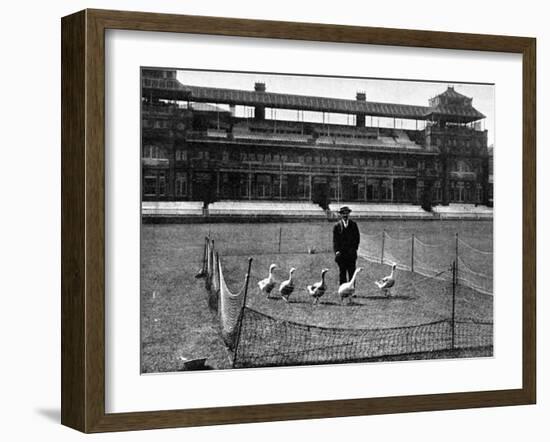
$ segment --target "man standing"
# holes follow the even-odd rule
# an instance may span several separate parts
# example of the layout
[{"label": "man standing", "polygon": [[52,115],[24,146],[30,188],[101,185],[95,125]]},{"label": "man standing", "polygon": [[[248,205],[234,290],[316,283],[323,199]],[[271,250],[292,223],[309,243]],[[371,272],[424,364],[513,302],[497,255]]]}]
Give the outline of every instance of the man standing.
[{"label": "man standing", "polygon": [[351,211],[350,207],[344,206],[340,208],[339,213],[341,218],[339,222],[334,225],[333,232],[333,248],[335,255],[335,260],[339,267],[339,273],[340,285],[351,280],[356,267],[357,251],[360,241],[360,235],[358,227],[354,221],[349,219],[349,215]]}]

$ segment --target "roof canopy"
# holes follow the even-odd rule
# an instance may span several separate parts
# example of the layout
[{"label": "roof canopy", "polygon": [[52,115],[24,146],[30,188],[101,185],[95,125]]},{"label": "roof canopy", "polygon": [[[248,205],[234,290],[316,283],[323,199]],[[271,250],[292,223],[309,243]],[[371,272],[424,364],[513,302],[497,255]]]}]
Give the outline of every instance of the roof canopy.
[{"label": "roof canopy", "polygon": [[324,97],[290,94],[275,93],[260,91],[191,86],[185,85],[174,79],[142,78],[142,93],[144,97],[150,97],[165,99],[174,99],[198,102],[234,105],[257,106],[286,109],[336,113],[351,114],[362,114],[372,116],[422,120],[429,119],[435,116],[443,116],[453,120],[458,119],[462,122],[468,122],[481,119],[485,116],[471,106],[421,106]]},{"label": "roof canopy", "polygon": [[428,109],[427,115],[437,119],[454,120],[458,119],[458,120],[466,122],[475,121],[486,117],[472,106],[472,98],[466,96],[454,90],[454,87],[449,86],[446,91],[429,100],[430,107]]}]

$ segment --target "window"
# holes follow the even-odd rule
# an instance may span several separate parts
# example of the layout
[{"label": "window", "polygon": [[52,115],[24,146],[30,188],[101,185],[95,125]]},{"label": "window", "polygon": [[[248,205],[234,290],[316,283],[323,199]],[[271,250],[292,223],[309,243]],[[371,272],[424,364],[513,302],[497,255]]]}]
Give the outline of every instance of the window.
[{"label": "window", "polygon": [[465,192],[464,186],[464,182],[460,181],[456,181],[458,182],[451,182],[451,198],[453,202],[464,202]]},{"label": "window", "polygon": [[143,177],[143,192],[144,196],[165,196],[167,192],[166,172],[162,171],[147,171]]},{"label": "window", "polygon": [[165,196],[166,194],[166,177],[164,172],[159,172],[159,196]]},{"label": "window", "polygon": [[286,175],[280,176],[282,175],[274,175],[273,178],[273,197],[282,198],[287,196],[288,190],[288,178]]},{"label": "window", "polygon": [[363,201],[365,194],[365,181],[363,177],[353,177],[351,180],[351,185],[349,190],[350,194],[349,196],[351,200],[358,201]]},{"label": "window", "polygon": [[239,186],[240,192],[239,192],[241,197],[248,197],[249,184],[249,180],[248,175],[244,174],[241,174],[240,179]]},{"label": "window", "polygon": [[481,203],[482,201],[482,191],[483,189],[481,184],[477,184],[476,187],[476,201],[477,203]]},{"label": "window", "polygon": [[186,196],[187,194],[187,174],[184,172],[177,172],[176,174],[175,185],[175,195],[178,197]]},{"label": "window", "polygon": [[465,202],[471,202],[475,200],[474,188],[471,182],[465,182],[464,185],[464,195],[463,197]]},{"label": "window", "polygon": [[339,200],[339,189],[338,180],[333,178],[333,179],[330,180],[330,198],[333,200]]},{"label": "window", "polygon": [[387,179],[382,179],[380,185],[380,196],[381,200],[389,201],[392,200],[393,195],[392,194],[392,185],[391,180]]},{"label": "window", "polygon": [[377,179],[368,179],[367,182],[367,200],[370,201],[378,201],[379,197],[379,180]]},{"label": "window", "polygon": [[302,175],[298,177],[298,183],[297,196],[300,198],[309,198],[310,189],[309,184],[309,177],[307,176],[302,176]]},{"label": "window", "polygon": [[154,120],[153,127],[156,129],[170,128],[170,124],[169,121],[165,120]]},{"label": "window", "polygon": [[143,188],[143,192],[145,196],[156,196],[157,181],[157,177],[156,174],[152,174],[144,176]]},{"label": "window", "polygon": [[432,189],[433,200],[437,202],[441,201],[442,199],[442,192],[441,185],[440,181],[436,181]]},{"label": "window", "polygon": [[256,197],[262,198],[271,197],[272,191],[272,179],[271,175],[263,174],[265,175],[256,175]]},{"label": "window", "polygon": [[187,161],[187,151],[185,150],[177,150],[176,153],[176,161]]},{"label": "window", "polygon": [[143,150],[143,154],[144,158],[150,158],[155,159],[160,158],[162,157],[161,153],[162,153],[160,148],[158,147],[160,146],[152,145],[145,145]]}]

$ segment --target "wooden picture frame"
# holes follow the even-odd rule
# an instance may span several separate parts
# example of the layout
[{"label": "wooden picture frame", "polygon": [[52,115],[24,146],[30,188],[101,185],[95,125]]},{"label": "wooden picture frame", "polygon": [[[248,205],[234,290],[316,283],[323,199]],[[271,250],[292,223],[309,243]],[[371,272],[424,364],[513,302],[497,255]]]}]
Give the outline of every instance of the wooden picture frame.
[{"label": "wooden picture frame", "polygon": [[[536,401],[536,124],[536,40],[532,38],[314,24],[99,10],[85,10],[62,18],[62,367],[62,424],[86,432],[99,432],[317,418],[530,404]],[[521,54],[523,67],[523,322],[522,387],[518,389],[307,402],[108,414],[105,410],[105,86],[105,33],[106,29],[114,29],[316,41],[500,52]]]}]

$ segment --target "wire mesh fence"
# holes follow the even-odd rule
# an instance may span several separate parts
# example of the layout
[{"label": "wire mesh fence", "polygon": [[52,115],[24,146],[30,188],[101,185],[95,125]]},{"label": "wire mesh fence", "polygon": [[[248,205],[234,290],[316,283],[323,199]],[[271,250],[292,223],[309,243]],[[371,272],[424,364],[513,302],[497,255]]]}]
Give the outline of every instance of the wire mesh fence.
[{"label": "wire mesh fence", "polygon": [[435,243],[429,243],[419,239],[414,234],[409,237],[395,237],[382,230],[379,234],[363,236],[358,253],[361,257],[369,261],[387,264],[396,264],[398,268],[429,276],[433,276],[445,270],[453,260],[457,263],[457,279],[458,283],[468,286],[484,294],[493,295],[493,255],[492,251],[481,250],[460,239],[457,232],[453,239]]},{"label": "wire mesh fence", "polygon": [[349,329],[327,328],[301,324],[279,319],[245,306],[243,315],[242,330],[239,349],[235,357],[236,368],[333,363],[358,362],[380,357],[491,346],[493,342],[492,324],[447,319],[414,326],[371,329]]},{"label": "wire mesh fence", "polygon": [[[489,347],[493,345],[493,323],[479,318],[460,318],[455,312],[455,295],[462,289],[461,302],[468,302],[468,291],[474,292],[478,289],[470,287],[458,287],[460,263],[454,263],[452,271],[440,264],[441,271],[428,267],[430,273],[413,283],[418,286],[429,280],[441,279],[442,291],[446,294],[453,292],[453,309],[448,318],[416,325],[386,328],[351,328],[321,327],[278,318],[247,305],[246,299],[251,270],[250,263],[242,286],[234,293],[228,288],[224,277],[222,261],[213,240],[205,238],[202,268],[196,277],[204,277],[208,296],[208,304],[216,314],[223,339],[233,356],[233,366],[237,368],[334,363],[365,361],[375,358],[431,352]],[[404,244],[407,240],[412,246],[410,255],[402,254],[404,260],[410,259],[411,267],[419,268],[421,261],[413,261],[416,252],[413,247],[418,248],[414,238],[410,239],[386,237],[395,244]],[[394,259],[398,253],[394,250],[389,259]],[[380,253],[386,247],[380,244]],[[433,246],[419,242],[421,246]]]},{"label": "wire mesh fence", "polygon": [[[390,265],[395,263],[398,269],[410,271],[427,276],[433,276],[443,271],[453,261],[457,261],[458,282],[475,289],[484,294],[493,294],[493,251],[478,248],[460,238],[458,233],[437,242],[430,242],[420,238],[414,234],[400,235],[383,230],[377,233],[361,234],[361,242],[358,252],[359,256],[369,261]],[[233,229],[231,235],[216,247],[223,256],[251,256],[312,253],[332,253],[332,230],[324,224],[315,224],[297,223],[289,227],[285,225],[267,225],[259,229]],[[242,246],[244,241],[247,245],[245,251]]]}]

